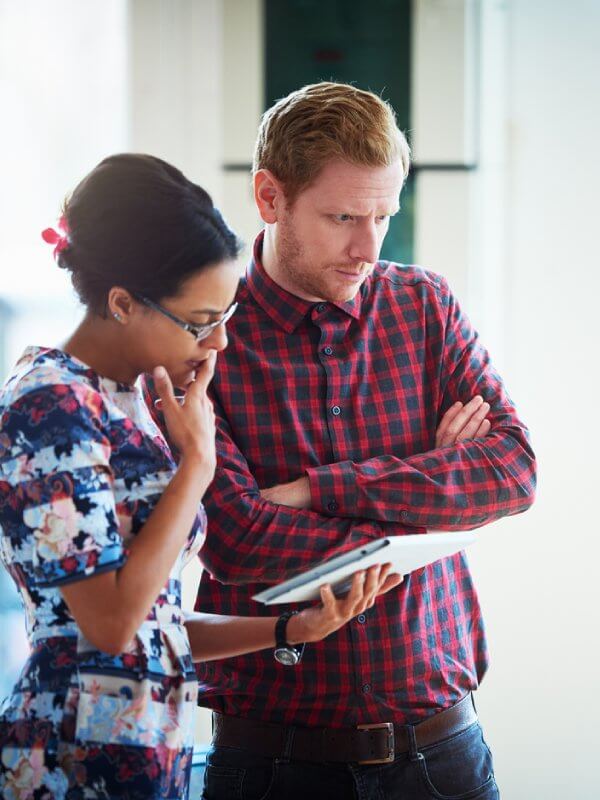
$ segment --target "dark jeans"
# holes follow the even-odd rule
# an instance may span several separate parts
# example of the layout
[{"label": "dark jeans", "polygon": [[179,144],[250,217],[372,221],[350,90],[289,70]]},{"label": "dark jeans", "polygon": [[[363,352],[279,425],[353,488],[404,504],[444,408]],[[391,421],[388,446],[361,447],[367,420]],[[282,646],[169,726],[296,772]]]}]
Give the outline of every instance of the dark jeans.
[{"label": "dark jeans", "polygon": [[352,798],[359,800],[482,800],[498,800],[499,794],[494,778],[491,754],[477,722],[463,731],[439,743],[397,756],[394,762],[380,765],[322,764],[257,757],[242,750],[226,747],[216,747],[209,752],[204,780],[203,800],[344,800]]}]

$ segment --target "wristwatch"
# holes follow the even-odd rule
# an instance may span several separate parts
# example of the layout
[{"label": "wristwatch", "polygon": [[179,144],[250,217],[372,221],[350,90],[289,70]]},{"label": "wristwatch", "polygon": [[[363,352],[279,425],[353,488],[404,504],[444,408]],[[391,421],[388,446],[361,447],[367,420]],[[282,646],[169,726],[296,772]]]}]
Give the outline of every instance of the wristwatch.
[{"label": "wristwatch", "polygon": [[286,639],[286,631],[287,623],[290,618],[298,613],[298,611],[286,611],[278,619],[275,626],[275,638],[276,642],[275,646],[274,655],[275,659],[280,663],[287,666],[297,665],[301,660],[305,645],[304,643],[295,645],[289,644]]}]

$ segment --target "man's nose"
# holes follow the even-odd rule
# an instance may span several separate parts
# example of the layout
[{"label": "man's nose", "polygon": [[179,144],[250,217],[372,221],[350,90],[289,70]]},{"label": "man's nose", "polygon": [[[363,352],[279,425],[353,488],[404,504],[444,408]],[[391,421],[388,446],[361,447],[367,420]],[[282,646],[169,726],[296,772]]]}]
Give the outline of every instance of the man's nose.
[{"label": "man's nose", "polygon": [[381,233],[374,221],[365,221],[362,225],[358,226],[353,233],[349,254],[353,260],[369,263],[375,263],[378,259],[382,241]]}]

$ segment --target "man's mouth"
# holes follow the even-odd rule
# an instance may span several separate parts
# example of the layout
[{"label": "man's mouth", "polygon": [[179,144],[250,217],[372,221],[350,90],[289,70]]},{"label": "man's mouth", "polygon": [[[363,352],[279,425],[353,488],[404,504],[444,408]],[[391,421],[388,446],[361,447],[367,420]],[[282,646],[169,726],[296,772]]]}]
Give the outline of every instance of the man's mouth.
[{"label": "man's mouth", "polygon": [[356,283],[362,281],[366,277],[367,273],[365,272],[360,272],[358,273],[350,271],[339,269],[335,269],[336,273],[341,276],[347,281]]}]

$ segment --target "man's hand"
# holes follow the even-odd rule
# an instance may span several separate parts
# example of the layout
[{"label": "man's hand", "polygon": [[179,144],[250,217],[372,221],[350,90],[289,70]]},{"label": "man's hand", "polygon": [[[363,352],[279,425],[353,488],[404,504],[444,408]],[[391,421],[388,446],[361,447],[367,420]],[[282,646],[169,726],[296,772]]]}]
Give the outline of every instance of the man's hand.
[{"label": "man's hand", "polygon": [[450,446],[466,439],[486,436],[490,431],[491,423],[485,418],[491,407],[479,394],[465,405],[460,402],[453,404],[444,415],[436,432],[436,447]]},{"label": "man's hand", "polygon": [[261,495],[263,499],[273,503],[300,509],[306,509],[310,508],[311,502],[310,490],[308,477],[304,476],[296,480],[286,484],[276,485],[267,489],[261,490]]},{"label": "man's hand", "polygon": [[[466,439],[485,436],[490,431],[491,423],[485,418],[490,409],[490,405],[479,395],[464,405],[458,402],[451,406],[444,415],[436,432],[435,447],[449,446]],[[273,503],[299,509],[309,509],[311,505],[310,487],[308,477],[304,476],[288,483],[277,485],[261,490],[261,498]]]}]

